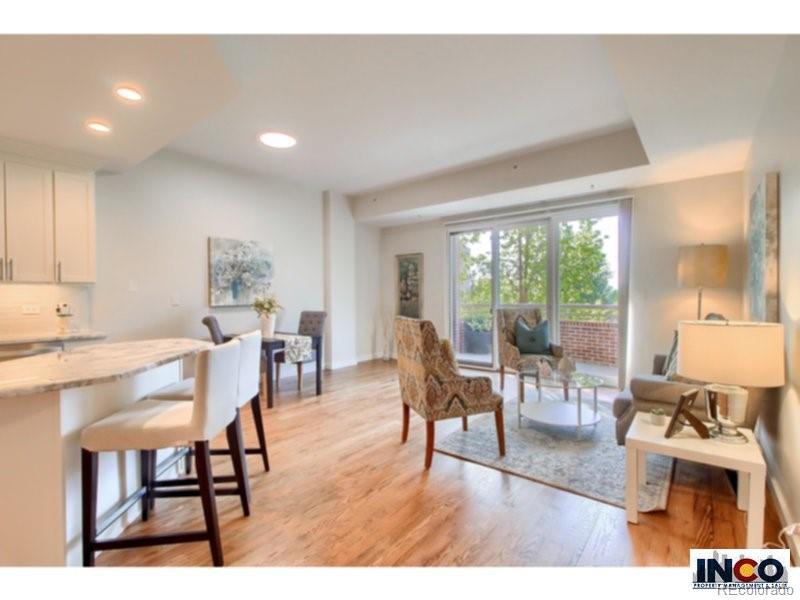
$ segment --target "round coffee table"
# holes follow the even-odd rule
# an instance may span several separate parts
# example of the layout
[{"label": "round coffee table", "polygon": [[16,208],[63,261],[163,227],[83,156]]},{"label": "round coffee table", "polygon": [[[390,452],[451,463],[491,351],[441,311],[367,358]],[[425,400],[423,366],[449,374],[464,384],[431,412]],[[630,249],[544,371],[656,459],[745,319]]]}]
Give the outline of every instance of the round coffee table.
[{"label": "round coffee table", "polygon": [[[568,377],[556,372],[547,377],[539,377],[537,369],[519,371],[518,378],[518,396],[517,400],[518,418],[518,427],[521,427],[523,416],[533,421],[549,425],[565,427],[575,427],[579,438],[583,428],[597,425],[601,418],[597,409],[598,395],[597,388],[604,383],[601,377],[575,371]],[[564,396],[563,400],[542,400],[542,388],[562,389]],[[536,384],[538,401],[534,402],[524,402],[525,383]],[[583,413],[583,390],[591,390],[593,394],[593,412]],[[575,392],[575,403],[571,402],[571,391]]]}]

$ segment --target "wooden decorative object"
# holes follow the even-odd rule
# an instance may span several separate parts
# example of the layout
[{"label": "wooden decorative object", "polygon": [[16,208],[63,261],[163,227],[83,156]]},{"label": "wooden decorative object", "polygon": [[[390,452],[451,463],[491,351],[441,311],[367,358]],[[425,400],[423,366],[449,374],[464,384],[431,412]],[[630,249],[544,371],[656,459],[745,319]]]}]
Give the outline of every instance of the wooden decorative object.
[{"label": "wooden decorative object", "polygon": [[700,390],[698,389],[692,389],[682,394],[673,413],[665,432],[665,437],[670,438],[676,433],[681,430],[684,425],[691,426],[701,438],[706,439],[710,437],[709,431],[706,425],[692,413],[690,410]]}]

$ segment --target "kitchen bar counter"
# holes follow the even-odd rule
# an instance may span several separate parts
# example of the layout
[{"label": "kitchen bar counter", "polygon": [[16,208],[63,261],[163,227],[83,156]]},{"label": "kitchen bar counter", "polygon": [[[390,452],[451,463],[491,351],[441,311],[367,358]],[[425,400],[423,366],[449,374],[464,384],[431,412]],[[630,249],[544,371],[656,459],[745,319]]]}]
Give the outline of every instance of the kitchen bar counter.
[{"label": "kitchen bar counter", "polygon": [[49,353],[0,363],[0,398],[41,393],[108,382],[131,376],[180,359],[212,346],[210,342],[181,338],[113,343],[80,347],[67,351]]},{"label": "kitchen bar counter", "polygon": [[[182,378],[184,359],[212,346],[210,342],[188,339],[159,339],[77,347],[71,350],[0,362],[0,565],[76,565],[81,563],[81,505],[80,434],[85,427]],[[114,509],[140,486],[138,452],[101,453],[99,469],[98,517]],[[105,538],[118,536],[126,525],[138,518],[140,506],[138,502],[105,532]],[[161,452],[165,456],[174,451],[167,449]]]}]

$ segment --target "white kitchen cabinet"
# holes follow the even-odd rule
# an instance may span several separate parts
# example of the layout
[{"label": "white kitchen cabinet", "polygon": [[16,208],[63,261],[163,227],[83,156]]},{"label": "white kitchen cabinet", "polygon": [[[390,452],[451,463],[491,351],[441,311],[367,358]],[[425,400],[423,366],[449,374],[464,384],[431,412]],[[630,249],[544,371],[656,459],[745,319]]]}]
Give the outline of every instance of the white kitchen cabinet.
[{"label": "white kitchen cabinet", "polygon": [[95,217],[93,183],[91,176],[70,172],[54,171],[55,274],[56,282],[73,283],[95,282]]},{"label": "white kitchen cabinet", "polygon": [[42,167],[8,161],[5,164],[5,195],[6,281],[15,282],[55,282],[53,187],[53,170]]}]

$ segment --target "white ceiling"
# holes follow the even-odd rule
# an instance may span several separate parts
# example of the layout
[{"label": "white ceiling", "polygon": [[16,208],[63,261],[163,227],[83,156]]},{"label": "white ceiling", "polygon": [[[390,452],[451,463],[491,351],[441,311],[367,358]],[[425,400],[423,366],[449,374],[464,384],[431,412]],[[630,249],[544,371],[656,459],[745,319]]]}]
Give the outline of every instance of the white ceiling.
[{"label": "white ceiling", "polygon": [[[423,197],[406,215],[386,201],[387,213],[373,216],[382,224],[531,202],[542,199],[742,170],[786,38],[781,36],[538,36],[93,36],[0,36],[0,150],[16,151],[99,169],[127,169],[165,146],[211,160],[305,185],[355,195],[355,203],[412,180]],[[586,177],[565,175],[563,170],[548,171],[547,184],[510,191],[499,188],[444,199],[424,182],[460,179],[467,166],[501,164],[503,159],[531,154],[633,126],[647,157],[634,166]],[[259,144],[258,135],[269,129],[296,135],[299,145],[289,150],[268,149]],[[110,91],[122,81],[142,87],[147,100],[140,106],[123,105]],[[106,118],[115,127],[112,136],[89,135],[83,124],[90,117]]]},{"label": "white ceiling", "polygon": [[[118,170],[132,166],[163,147],[207,114],[217,109],[234,95],[235,87],[211,40],[204,36],[0,36],[0,149],[95,169]],[[134,84],[145,93],[145,101],[135,106],[122,103],[113,94],[114,87],[122,83]],[[91,118],[107,120],[113,128],[112,135],[97,135],[86,131],[85,122]]]},{"label": "white ceiling", "polygon": [[[622,94],[616,86],[602,45],[596,37],[544,36],[234,36],[217,38],[217,47],[242,91],[235,100],[170,145],[183,152],[285,178],[320,188],[354,193],[577,136],[621,126],[630,119]],[[269,150],[259,145],[257,135],[268,129],[294,134],[299,144],[290,151]]]}]

